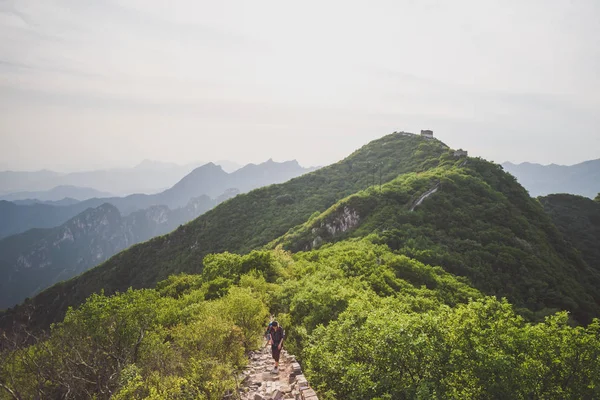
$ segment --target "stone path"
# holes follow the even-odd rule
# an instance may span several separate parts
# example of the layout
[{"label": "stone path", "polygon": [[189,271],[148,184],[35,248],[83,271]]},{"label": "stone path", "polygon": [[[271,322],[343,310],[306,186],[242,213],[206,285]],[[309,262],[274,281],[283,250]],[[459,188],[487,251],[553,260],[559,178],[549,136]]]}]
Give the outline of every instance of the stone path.
[{"label": "stone path", "polygon": [[412,212],[414,211],[416,207],[420,205],[424,200],[433,194],[438,191],[440,185],[438,182],[435,186],[427,191],[422,195],[419,198],[413,205],[410,210]]},{"label": "stone path", "polygon": [[286,350],[282,348],[280,359],[279,370],[279,374],[272,374],[271,371],[274,366],[274,362],[271,356],[270,346],[264,346],[261,350],[254,352],[250,354],[250,362],[247,368],[242,372],[240,387],[237,398],[243,400],[277,400],[290,399],[301,400],[318,400],[316,393],[310,388],[306,379],[302,373],[301,367],[293,355],[288,354]]}]

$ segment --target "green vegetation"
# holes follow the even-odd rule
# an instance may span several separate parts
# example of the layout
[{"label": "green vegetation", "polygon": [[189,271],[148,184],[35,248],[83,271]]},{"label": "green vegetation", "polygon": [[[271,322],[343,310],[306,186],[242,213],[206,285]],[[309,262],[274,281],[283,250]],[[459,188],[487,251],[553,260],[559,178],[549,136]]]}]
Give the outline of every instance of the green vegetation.
[{"label": "green vegetation", "polygon": [[[388,246],[375,244],[369,239],[351,239],[293,255],[280,250],[256,251],[244,256],[226,253],[207,256],[203,275],[175,275],[157,285],[156,289],[131,290],[114,296],[92,295],[78,310],[69,310],[63,322],[53,325],[50,336],[28,347],[4,348],[0,365],[0,398],[220,399],[236,386],[237,371],[246,363],[245,351],[257,348],[270,310],[288,329],[287,347],[301,358],[308,378],[324,399],[378,399],[447,398],[476,399],[538,398],[597,398],[600,394],[600,323],[596,320],[585,328],[568,326],[566,312],[547,317],[543,323],[531,324],[515,314],[510,304],[486,296],[444,270],[392,252]],[[212,289],[216,280],[222,280],[216,293]]]},{"label": "green vegetation", "polygon": [[[373,237],[374,241],[386,244],[399,253],[432,265],[437,265],[456,275],[467,277],[474,286],[487,294],[507,298],[529,317],[539,319],[558,310],[569,310],[577,321],[588,323],[592,317],[600,315],[600,270],[589,268],[573,248],[565,241],[539,203],[529,197],[524,189],[498,166],[482,160],[470,159],[466,166],[454,165],[448,161],[441,162],[441,166],[425,172],[404,174],[379,189],[371,188],[345,198],[329,209],[271,243],[270,247],[281,245],[285,250],[298,251],[318,247],[319,243],[341,240],[350,237]],[[431,188],[439,189],[411,212],[416,200]],[[598,251],[599,236],[590,239],[590,246],[595,242],[594,251]],[[353,219],[357,221],[350,228],[348,222]],[[586,227],[582,232],[593,232]]]},{"label": "green vegetation", "polygon": [[581,256],[587,263],[592,268],[600,272],[600,194],[595,201],[585,197],[566,194],[556,194],[538,198],[538,199],[552,219],[554,223],[572,246],[580,252]]},{"label": "green vegetation", "polygon": [[174,277],[164,290],[132,290],[109,297],[94,294],[77,310],[69,310],[63,322],[54,325],[48,338],[28,347],[4,351],[0,370],[0,387],[5,389],[0,398],[10,398],[9,393],[21,398],[174,399],[221,399],[227,390],[235,387],[236,379],[235,371],[246,363],[245,351],[257,347],[268,314],[267,309],[253,288],[241,287],[231,288],[227,294],[217,300],[203,302],[204,288],[172,292],[172,284],[190,277]]},{"label": "green vegetation", "polygon": [[[340,163],[286,183],[263,188],[232,199],[171,234],[134,247],[77,278],[57,285],[1,317],[7,332],[0,346],[0,398],[218,399],[236,387],[237,372],[246,362],[245,352],[257,347],[270,313],[287,329],[286,347],[299,358],[310,381],[323,399],[600,399],[600,270],[590,260],[596,259],[595,202],[564,197],[534,199],[501,167],[479,159],[456,159],[442,143],[394,133],[368,145]],[[45,337],[34,338],[26,334],[60,319]],[[10,324],[32,318],[23,332]]]},{"label": "green vegetation", "polygon": [[586,328],[572,328],[567,325],[567,315],[563,313],[548,317],[544,323],[528,324],[515,314],[508,303],[488,298],[452,308],[442,306],[426,312],[415,312],[403,309],[402,305],[391,301],[375,307],[356,301],[335,321],[328,326],[320,326],[314,333],[305,351],[311,382],[329,399],[440,399],[449,398],[472,399],[566,399],[597,398],[600,394],[598,387],[600,372],[597,358],[600,353],[600,325],[597,320]]},{"label": "green vegetation", "polygon": [[118,209],[109,203],[105,203],[95,208],[89,208],[63,224],[52,228],[30,230],[26,232],[0,239],[0,274],[4,279],[0,284],[0,309],[15,305],[57,282],[76,276],[132,245],[171,231],[182,223],[189,221],[215,206],[215,202],[206,195],[191,200],[186,207],[170,210],[165,206],[156,206],[143,210],[136,211],[126,216],[122,216]]},{"label": "green vegetation", "polygon": [[[450,153],[446,145],[436,140],[426,140],[416,136],[405,136],[395,133],[374,141],[358,150],[342,161],[309,174],[291,180],[283,184],[273,185],[244,194],[225,202],[193,221],[168,234],[135,246],[113,257],[106,262],[69,281],[57,284],[35,296],[29,301],[0,315],[0,328],[9,329],[14,323],[26,320],[29,326],[36,329],[47,328],[51,323],[62,319],[68,307],[80,304],[89,296],[103,289],[108,294],[133,288],[149,288],[171,275],[183,272],[200,273],[203,267],[202,260],[206,254],[226,251],[246,253],[275,239],[293,227],[304,222],[316,211],[324,211],[340,199],[380,181],[384,183],[403,173],[426,170],[439,164],[441,155]],[[286,201],[281,201],[281,196],[285,196]]]}]

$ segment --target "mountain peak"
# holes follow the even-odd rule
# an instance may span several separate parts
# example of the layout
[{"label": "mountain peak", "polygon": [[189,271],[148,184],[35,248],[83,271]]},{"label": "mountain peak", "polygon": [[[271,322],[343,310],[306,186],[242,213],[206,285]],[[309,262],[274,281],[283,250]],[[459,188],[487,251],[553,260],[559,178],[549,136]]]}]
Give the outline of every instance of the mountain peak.
[{"label": "mountain peak", "polygon": [[228,160],[218,160],[214,163],[222,167],[225,172],[230,173],[231,173],[237,170],[243,166],[241,165],[236,162]]},{"label": "mountain peak", "polygon": [[[326,210],[337,201],[353,193],[373,186],[373,174],[368,162],[374,160],[382,162],[381,179],[385,183],[403,173],[420,171],[437,165],[437,159],[448,151],[437,142],[414,136],[403,138],[388,135],[361,147],[342,161],[309,174],[307,169],[281,167],[273,161],[269,164],[273,167],[245,167],[231,174],[212,174],[199,172],[215,168],[209,164],[195,170],[169,190],[161,194],[160,204],[166,204],[171,197],[182,193],[195,194],[198,187],[216,187],[224,183],[230,188],[238,188],[241,194],[260,186],[269,185],[246,196],[236,196],[175,231],[165,238],[150,241],[136,247],[136,252],[128,251],[69,281],[67,286],[49,288],[33,300],[37,306],[34,317],[41,325],[50,322],[64,311],[68,305],[77,305],[88,295],[103,288],[111,292],[125,290],[131,286],[141,287],[167,277],[166,273],[198,271],[198,263],[207,254],[218,251],[249,251],[268,243],[311,216],[317,210]],[[173,265],[173,248],[166,243],[176,243],[182,252],[175,269],[168,269],[166,265]],[[58,305],[48,299],[54,297],[59,290],[69,294],[69,298]],[[77,291],[77,297],[70,294],[75,286],[85,288]]]},{"label": "mountain peak", "polygon": [[[118,209],[113,205],[110,203],[106,202],[97,207],[96,206],[96,210],[103,211],[107,211],[120,213]],[[92,209],[87,209],[90,210],[94,210]]]},{"label": "mountain peak", "polygon": [[207,163],[202,165],[192,170],[188,176],[195,173],[202,172],[218,173],[222,173],[226,174],[226,173],[223,168],[219,165],[218,165],[213,162],[209,162]]}]

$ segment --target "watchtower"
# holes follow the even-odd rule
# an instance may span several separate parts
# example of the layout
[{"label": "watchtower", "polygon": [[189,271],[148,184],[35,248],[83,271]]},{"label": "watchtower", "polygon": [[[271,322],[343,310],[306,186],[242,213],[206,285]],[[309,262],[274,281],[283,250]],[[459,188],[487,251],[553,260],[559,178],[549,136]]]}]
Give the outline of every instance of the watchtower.
[{"label": "watchtower", "polygon": [[421,130],[421,136],[429,139],[434,137],[433,135],[433,131],[431,130]]}]

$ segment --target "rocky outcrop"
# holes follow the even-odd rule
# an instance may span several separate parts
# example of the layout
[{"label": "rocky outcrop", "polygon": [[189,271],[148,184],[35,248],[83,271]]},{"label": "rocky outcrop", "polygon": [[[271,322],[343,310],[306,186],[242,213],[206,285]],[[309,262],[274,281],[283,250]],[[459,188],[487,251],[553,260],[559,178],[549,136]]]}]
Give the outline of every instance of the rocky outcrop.
[{"label": "rocky outcrop", "polygon": [[305,400],[318,400],[317,394],[309,385],[307,380],[303,374],[301,367],[294,356],[287,353],[284,348],[281,353],[279,373],[275,374],[270,373],[273,367],[273,361],[268,347],[264,347],[260,350],[250,354],[250,363],[240,376],[240,382],[238,392],[229,394],[225,399],[260,400],[282,400],[286,399]]},{"label": "rocky outcrop", "polygon": [[337,232],[338,233],[343,233],[358,226],[360,218],[357,211],[353,210],[347,206],[344,205],[343,212],[339,215],[332,221],[325,223],[324,227],[331,236],[335,236]]},{"label": "rocky outcrop", "polygon": [[[324,242],[324,238],[328,239],[328,240],[357,227],[360,222],[360,217],[357,211],[345,205],[341,211],[342,212],[336,211],[336,215],[333,219],[329,219],[321,222],[319,226],[312,228],[311,232],[313,238],[310,244],[310,250],[318,247]],[[306,250],[309,250],[308,245]]]}]

